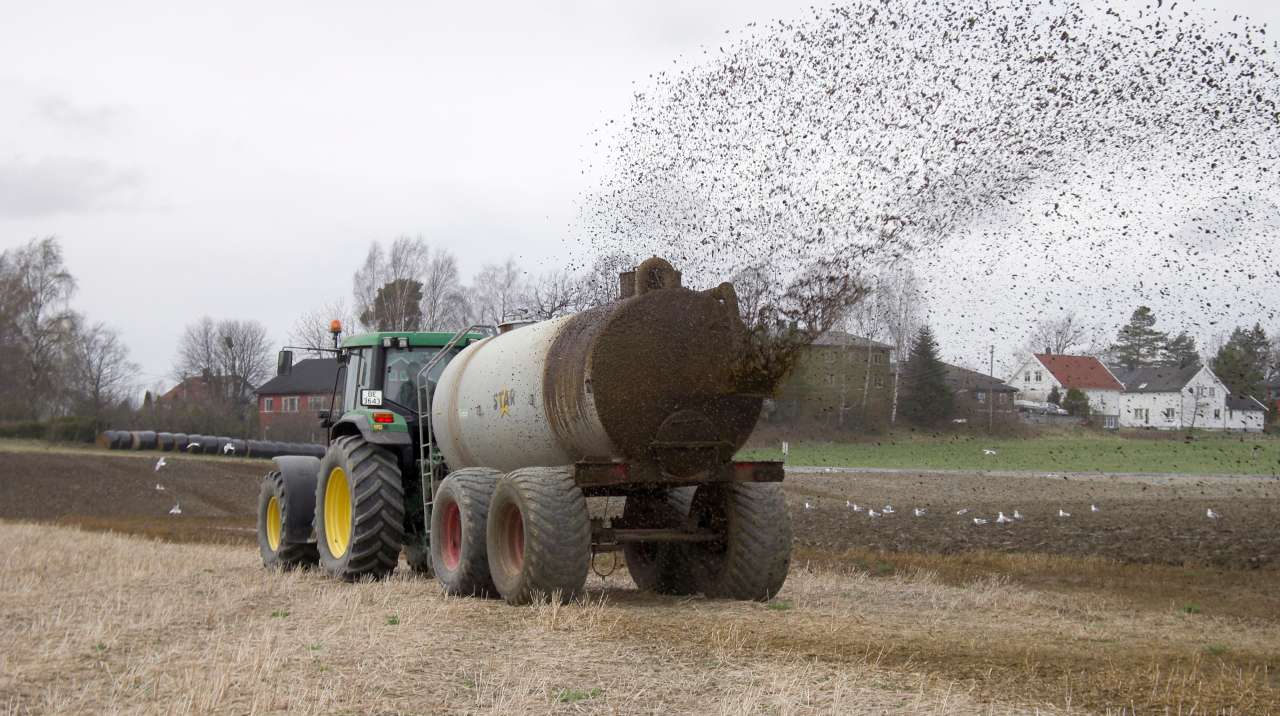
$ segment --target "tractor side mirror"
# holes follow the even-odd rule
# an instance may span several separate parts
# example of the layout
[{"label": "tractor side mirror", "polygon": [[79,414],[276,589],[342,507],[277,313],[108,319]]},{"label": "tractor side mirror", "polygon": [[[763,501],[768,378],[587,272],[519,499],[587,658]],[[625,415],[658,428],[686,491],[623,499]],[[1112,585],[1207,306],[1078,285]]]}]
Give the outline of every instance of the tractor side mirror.
[{"label": "tractor side mirror", "polygon": [[290,374],[293,366],[293,352],[288,350],[283,350],[278,353],[277,366],[277,376],[281,376]]}]

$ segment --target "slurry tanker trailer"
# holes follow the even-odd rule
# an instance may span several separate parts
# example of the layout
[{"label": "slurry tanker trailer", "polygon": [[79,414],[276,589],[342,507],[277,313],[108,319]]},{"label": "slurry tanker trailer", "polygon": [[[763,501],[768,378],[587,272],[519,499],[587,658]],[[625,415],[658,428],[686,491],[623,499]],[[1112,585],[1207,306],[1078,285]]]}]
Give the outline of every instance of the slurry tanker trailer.
[{"label": "slurry tanker trailer", "polygon": [[[787,576],[792,540],[779,463],[734,461],[759,416],[764,396],[741,387],[749,340],[731,283],[700,292],[682,287],[680,273],[662,259],[652,258],[621,276],[618,300],[574,315],[537,322],[443,333],[382,332],[338,338],[340,325],[333,325],[339,370],[332,410],[319,416],[330,437],[325,457],[280,456],[262,484],[258,512],[258,541],[265,566],[286,569],[316,565],[343,581],[386,577],[397,567],[402,550],[413,571],[432,576],[451,594],[500,596],[514,605],[551,597],[567,601],[582,591],[595,554],[620,551],[638,588],[669,594],[703,594],[715,598],[768,600],[778,592]],[[293,351],[283,350],[277,370],[291,371]]]}]

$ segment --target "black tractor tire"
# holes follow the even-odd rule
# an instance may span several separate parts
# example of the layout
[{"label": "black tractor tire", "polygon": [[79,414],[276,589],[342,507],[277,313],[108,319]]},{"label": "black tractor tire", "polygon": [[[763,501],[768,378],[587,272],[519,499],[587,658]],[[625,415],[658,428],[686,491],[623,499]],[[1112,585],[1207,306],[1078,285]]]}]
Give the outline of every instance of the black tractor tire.
[{"label": "black tractor tire", "polygon": [[310,568],[317,564],[319,559],[316,543],[295,543],[288,540],[284,528],[289,519],[285,480],[279,471],[272,471],[264,477],[260,491],[257,518],[257,539],[263,563],[266,568],[288,571],[297,568]]},{"label": "black tractor tire", "polygon": [[404,538],[404,494],[400,471],[395,458],[383,448],[368,443],[360,436],[345,436],[333,442],[321,463],[317,481],[314,526],[321,566],[329,575],[348,581],[355,581],[365,577],[382,578],[391,575],[397,565]]},{"label": "black tractor tire", "polygon": [[698,486],[691,505],[690,522],[692,526],[712,530],[724,536],[714,542],[687,545],[691,571],[698,584],[698,590],[710,598],[765,601],[772,599],[782,587],[788,573],[792,543],[792,529],[781,483],[728,483]]},{"label": "black tractor tire", "polygon": [[[698,585],[692,574],[687,546],[679,543],[666,542],[624,543],[623,552],[628,571],[639,590],[671,595],[688,595],[698,592]],[[622,522],[628,528],[661,529],[678,529],[686,526],[695,490],[691,487],[628,495],[625,501]]]},{"label": "black tractor tire", "polygon": [[497,593],[490,572],[487,545],[488,518],[490,503],[501,475],[498,471],[485,468],[467,468],[453,472],[438,484],[431,508],[430,543],[430,559],[437,579],[447,594],[463,596],[489,596]]},{"label": "black tractor tire", "polygon": [[491,576],[498,593],[509,603],[515,605],[558,598],[562,603],[568,603],[583,591],[591,559],[590,548],[591,530],[585,497],[567,469],[540,467],[513,470],[498,481],[490,505],[487,529],[487,546]]}]

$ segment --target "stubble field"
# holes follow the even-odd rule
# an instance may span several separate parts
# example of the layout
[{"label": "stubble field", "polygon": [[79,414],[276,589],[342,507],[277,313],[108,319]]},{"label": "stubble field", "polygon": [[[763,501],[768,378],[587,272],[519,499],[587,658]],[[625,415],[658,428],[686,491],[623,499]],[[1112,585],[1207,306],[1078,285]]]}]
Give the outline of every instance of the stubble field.
[{"label": "stubble field", "polygon": [[[567,607],[510,608],[498,601],[442,597],[433,582],[401,573],[383,583],[335,584],[316,573],[273,574],[262,571],[252,541],[252,508],[264,463],[180,457],[156,473],[153,456],[0,450],[0,642],[0,712],[295,712],[914,713],[1280,713],[1280,572],[1276,566],[1280,497],[1275,480],[1229,478],[1078,479],[913,473],[796,473],[787,478],[797,543],[793,571],[778,599],[768,605],[663,597],[637,593],[624,572],[601,557],[586,600]],[[971,518],[1017,509],[1026,519],[1013,525],[972,525]],[[896,508],[890,517],[869,518],[845,503]],[[1209,506],[1223,515],[1215,522],[1203,516]],[[184,514],[167,514],[176,501]]]}]

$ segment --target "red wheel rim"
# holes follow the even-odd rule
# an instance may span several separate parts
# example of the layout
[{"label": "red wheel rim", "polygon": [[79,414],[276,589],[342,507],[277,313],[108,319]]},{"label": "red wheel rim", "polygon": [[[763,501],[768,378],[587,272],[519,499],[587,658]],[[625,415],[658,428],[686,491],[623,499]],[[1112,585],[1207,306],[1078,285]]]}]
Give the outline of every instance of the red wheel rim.
[{"label": "red wheel rim", "polygon": [[523,520],[519,508],[513,505],[508,509],[505,519],[505,528],[507,560],[511,572],[518,573],[523,568],[524,539]]},{"label": "red wheel rim", "polygon": [[447,569],[454,570],[459,566],[461,559],[461,549],[462,535],[460,509],[456,502],[450,502],[446,505],[443,526],[442,558]]}]

